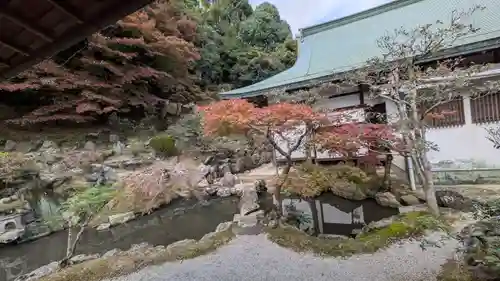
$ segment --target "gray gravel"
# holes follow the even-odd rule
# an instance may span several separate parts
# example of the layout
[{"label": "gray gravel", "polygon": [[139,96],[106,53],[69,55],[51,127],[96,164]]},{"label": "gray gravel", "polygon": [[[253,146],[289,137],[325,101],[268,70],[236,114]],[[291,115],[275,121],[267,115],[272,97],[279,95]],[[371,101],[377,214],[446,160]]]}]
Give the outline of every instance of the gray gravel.
[{"label": "gray gravel", "polygon": [[[212,254],[177,263],[168,263],[158,266],[149,267],[133,274],[113,280],[116,281],[258,281],[263,280],[282,281],[302,281],[306,280],[317,281],[327,280],[352,281],[433,281],[442,264],[454,254],[457,243],[450,239],[440,248],[432,247],[422,252],[419,241],[407,241],[370,255],[366,254],[345,259],[335,258],[322,258],[309,254],[300,254],[281,247],[271,242],[263,235],[257,236],[239,236],[230,243]],[[427,239],[435,241],[441,236],[434,234]]]}]

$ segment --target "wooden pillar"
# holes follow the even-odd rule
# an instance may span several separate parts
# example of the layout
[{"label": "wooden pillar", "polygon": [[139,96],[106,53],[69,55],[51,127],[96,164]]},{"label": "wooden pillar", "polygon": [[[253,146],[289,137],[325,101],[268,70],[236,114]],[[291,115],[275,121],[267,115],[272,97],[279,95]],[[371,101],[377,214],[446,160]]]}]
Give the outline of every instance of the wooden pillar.
[{"label": "wooden pillar", "polygon": [[365,88],[363,84],[359,84],[358,86],[359,98],[359,105],[365,105],[364,92],[365,94]]}]

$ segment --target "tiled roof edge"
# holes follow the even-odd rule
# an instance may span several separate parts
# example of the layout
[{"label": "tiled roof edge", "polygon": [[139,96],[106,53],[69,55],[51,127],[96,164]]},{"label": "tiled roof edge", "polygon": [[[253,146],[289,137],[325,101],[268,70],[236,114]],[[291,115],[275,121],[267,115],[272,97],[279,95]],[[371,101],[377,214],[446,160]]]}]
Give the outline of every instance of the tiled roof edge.
[{"label": "tiled roof edge", "polygon": [[424,0],[394,0],[394,1],[372,8],[364,11],[341,18],[316,25],[304,28],[300,30],[301,36],[304,37],[308,36],[327,30],[335,28],[340,26],[345,25],[368,18],[399,8],[419,2]]}]

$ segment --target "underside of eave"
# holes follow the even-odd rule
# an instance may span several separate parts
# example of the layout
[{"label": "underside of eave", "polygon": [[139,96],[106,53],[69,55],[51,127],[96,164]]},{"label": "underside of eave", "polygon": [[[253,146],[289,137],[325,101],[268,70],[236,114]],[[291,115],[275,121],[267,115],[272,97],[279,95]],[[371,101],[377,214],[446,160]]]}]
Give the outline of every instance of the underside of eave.
[{"label": "underside of eave", "polygon": [[26,54],[24,59],[20,62],[0,72],[0,81],[8,79],[12,77],[61,51],[70,47],[96,32],[116,22],[130,14],[153,2],[153,0],[131,0],[122,2],[118,5],[112,5],[112,7],[104,10],[96,15],[89,21],[79,24],[65,32],[47,44]]}]

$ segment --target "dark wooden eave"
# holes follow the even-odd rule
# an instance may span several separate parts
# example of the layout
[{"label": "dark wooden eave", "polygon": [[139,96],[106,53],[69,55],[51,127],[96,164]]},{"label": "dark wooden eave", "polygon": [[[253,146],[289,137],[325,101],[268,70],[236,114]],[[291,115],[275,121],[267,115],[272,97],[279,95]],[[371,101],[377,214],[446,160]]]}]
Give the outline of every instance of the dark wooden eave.
[{"label": "dark wooden eave", "polygon": [[0,0],[0,80],[8,79],[60,51],[68,48],[90,35],[151,3],[151,0],[32,0]]}]

